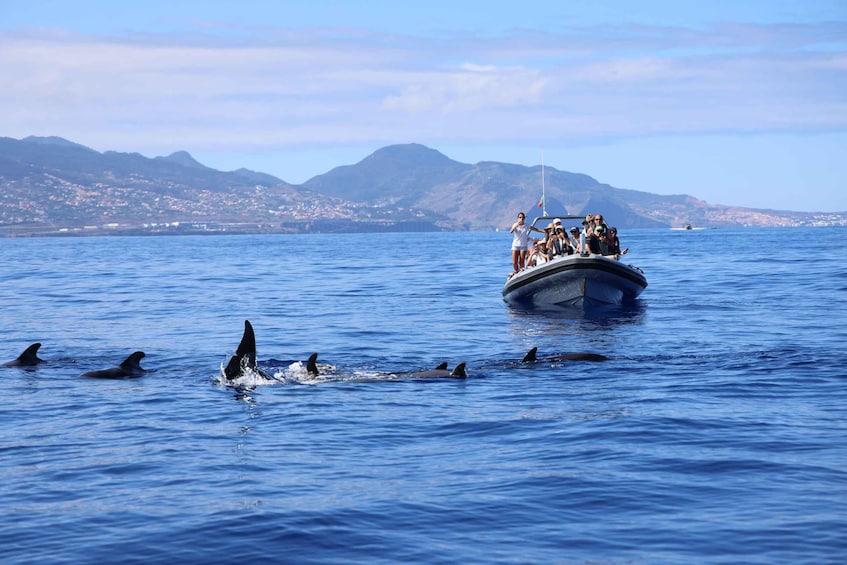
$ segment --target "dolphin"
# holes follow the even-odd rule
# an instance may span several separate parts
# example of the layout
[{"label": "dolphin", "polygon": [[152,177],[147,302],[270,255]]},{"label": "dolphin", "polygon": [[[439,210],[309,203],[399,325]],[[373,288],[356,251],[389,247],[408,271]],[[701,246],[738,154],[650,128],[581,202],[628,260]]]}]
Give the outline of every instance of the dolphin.
[{"label": "dolphin", "polygon": [[[229,380],[233,380],[245,375],[245,370],[248,370],[270,380],[273,378],[258,368],[256,364],[256,349],[255,334],[252,326],[249,320],[245,320],[245,329],[241,340],[234,356],[232,356],[224,370],[225,377]],[[316,363],[318,354],[314,353],[307,359],[307,371],[311,376],[315,377],[319,375],[319,371]]]},{"label": "dolphin", "polygon": [[554,362],[561,361],[583,361],[598,362],[608,360],[608,357],[599,354],[591,353],[570,353],[555,355],[538,359],[537,356],[537,347],[533,347],[524,357],[521,362],[522,364],[533,363],[540,361]]},{"label": "dolphin", "polygon": [[[274,379],[259,369],[256,364],[256,350],[255,333],[249,320],[245,320],[245,327],[243,335],[235,354],[230,359],[224,369],[225,378],[231,381],[243,376],[249,371],[270,380]],[[405,378],[442,378],[446,377],[459,378],[466,378],[465,363],[458,364],[452,371],[447,368],[447,362],[439,364],[434,370],[409,373],[398,375]],[[318,353],[312,353],[306,363],[306,369],[308,374],[313,377],[320,376],[320,371],[317,365]]]},{"label": "dolphin", "polygon": [[37,352],[41,345],[41,343],[33,343],[28,347],[14,360],[4,363],[0,366],[5,367],[15,367],[34,366],[44,361],[37,357]]},{"label": "dolphin", "polygon": [[466,370],[466,365],[463,361],[452,370],[446,368],[446,363],[441,364],[433,370],[409,373],[401,376],[409,378],[461,378],[463,379],[467,377]]},{"label": "dolphin", "polygon": [[81,377],[114,379],[140,377],[145,371],[140,365],[140,360],[145,357],[145,353],[141,351],[136,351],[130,355],[117,367],[84,373]]},{"label": "dolphin", "polygon": [[258,374],[266,378],[270,378],[269,376],[258,369],[256,365],[256,347],[254,330],[249,320],[245,320],[245,329],[241,340],[237,348],[235,355],[231,357],[224,371],[225,376],[229,380],[233,380],[244,375],[245,371],[249,370]]}]

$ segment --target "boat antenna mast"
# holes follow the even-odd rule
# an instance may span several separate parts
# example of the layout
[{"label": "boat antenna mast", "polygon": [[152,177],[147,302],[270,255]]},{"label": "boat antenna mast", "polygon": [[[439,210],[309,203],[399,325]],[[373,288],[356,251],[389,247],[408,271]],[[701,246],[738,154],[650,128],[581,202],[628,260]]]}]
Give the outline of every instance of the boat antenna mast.
[{"label": "boat antenna mast", "polygon": [[544,162],[543,151],[541,157],[541,170],[542,192],[542,215],[547,216],[546,204],[545,183],[545,179]]}]

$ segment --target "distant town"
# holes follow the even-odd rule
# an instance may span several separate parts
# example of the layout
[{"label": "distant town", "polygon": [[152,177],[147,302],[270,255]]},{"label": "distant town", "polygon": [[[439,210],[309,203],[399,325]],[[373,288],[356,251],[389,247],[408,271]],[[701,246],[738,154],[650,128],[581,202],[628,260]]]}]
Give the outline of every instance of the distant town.
[{"label": "distant town", "polygon": [[453,231],[491,231],[509,228],[517,210],[525,210],[530,218],[542,211],[535,206],[544,179],[546,186],[546,208],[553,215],[577,215],[600,211],[620,228],[723,227],[818,227],[847,225],[847,212],[798,212],[751,209],[707,203],[685,194],[666,196],[612,187],[578,173],[492,162],[466,164],[453,161],[437,151],[415,143],[382,148],[355,165],[341,166],[297,186],[272,176],[243,169],[226,172],[205,167],[183,151],[165,157],[147,158],[135,153],[100,152],[60,138],[0,139],[0,237],[124,235]]}]

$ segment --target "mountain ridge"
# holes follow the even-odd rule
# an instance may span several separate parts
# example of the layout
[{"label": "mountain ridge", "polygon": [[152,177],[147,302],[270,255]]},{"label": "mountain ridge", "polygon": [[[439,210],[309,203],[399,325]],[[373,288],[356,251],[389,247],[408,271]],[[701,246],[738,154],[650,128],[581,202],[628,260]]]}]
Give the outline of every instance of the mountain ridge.
[{"label": "mountain ridge", "polygon": [[[276,232],[342,230],[488,230],[508,228],[518,210],[532,213],[541,194],[543,167],[484,161],[474,164],[459,163],[434,149],[415,143],[385,146],[355,164],[338,166],[297,186],[269,174],[249,170],[219,171],[197,161],[185,150],[149,159],[138,153],[100,152],[63,138],[31,136],[20,140],[0,136],[0,232],[8,234],[48,233],[52,230],[71,232],[105,226],[142,233],[164,223],[203,226],[240,226],[238,230]],[[619,227],[666,227],[692,224],[702,228],[738,225],[808,225],[842,223],[845,215],[757,210],[709,204],[687,194],[666,196],[605,185],[585,174],[561,171],[549,166],[543,169],[547,211],[552,215],[577,215],[600,212]]]}]

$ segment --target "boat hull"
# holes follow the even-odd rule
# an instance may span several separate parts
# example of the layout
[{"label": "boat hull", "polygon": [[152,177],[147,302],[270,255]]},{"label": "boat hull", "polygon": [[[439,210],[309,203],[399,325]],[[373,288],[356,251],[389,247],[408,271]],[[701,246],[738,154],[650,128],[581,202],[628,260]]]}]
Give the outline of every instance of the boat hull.
[{"label": "boat hull", "polygon": [[506,283],[502,292],[504,300],[509,304],[528,306],[576,306],[631,303],[647,286],[646,278],[638,268],[598,255],[581,256],[572,255],[558,258],[539,266],[526,269],[512,276]]}]

